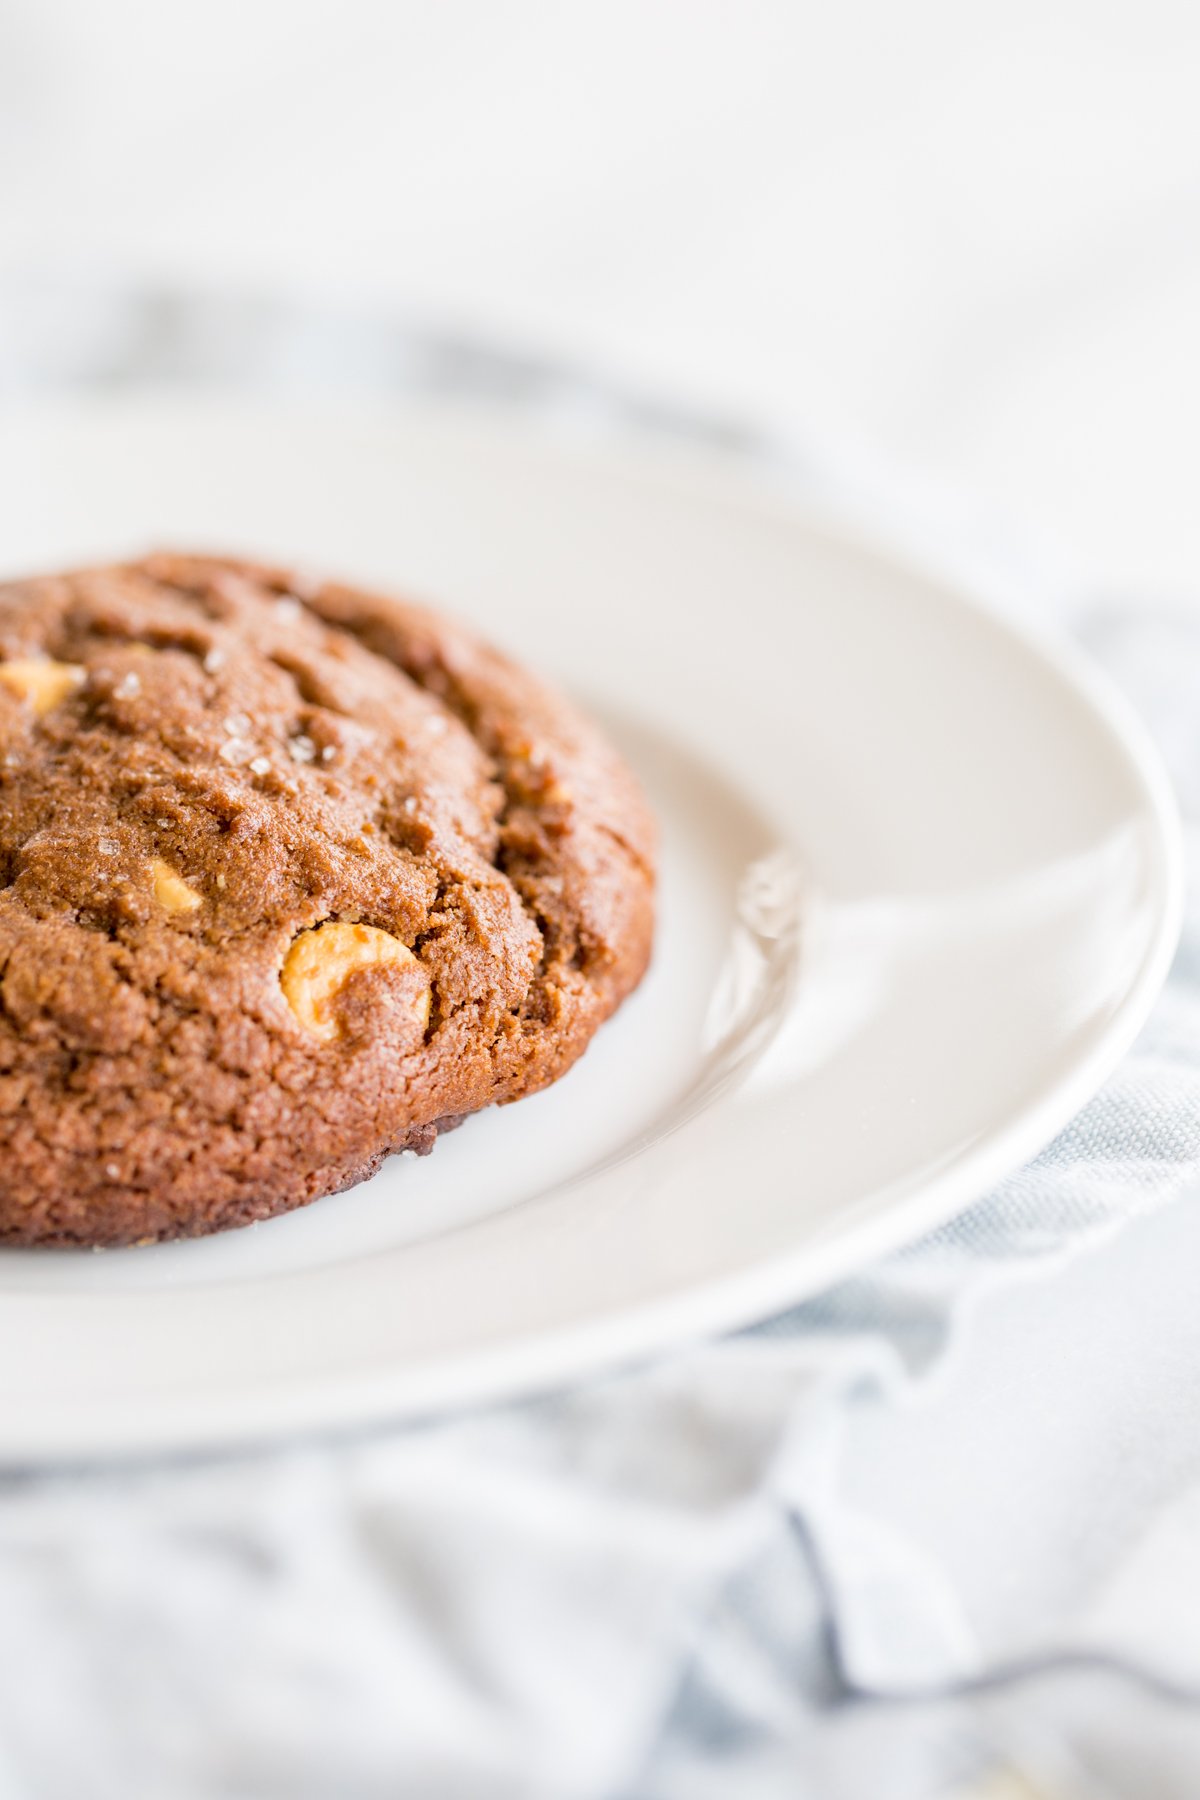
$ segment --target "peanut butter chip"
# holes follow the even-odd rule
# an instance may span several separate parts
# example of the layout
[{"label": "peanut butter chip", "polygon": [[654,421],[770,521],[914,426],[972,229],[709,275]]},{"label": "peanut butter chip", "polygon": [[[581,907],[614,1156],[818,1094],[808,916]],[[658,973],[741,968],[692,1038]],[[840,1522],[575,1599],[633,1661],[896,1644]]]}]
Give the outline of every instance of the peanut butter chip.
[{"label": "peanut butter chip", "polygon": [[85,681],[86,671],[82,666],[41,659],[14,659],[0,664],[0,682],[25,703],[40,717],[56,706]]},{"label": "peanut butter chip", "polygon": [[153,883],[155,899],[169,913],[185,912],[193,910],[201,904],[202,898],[167,862],[157,858],[151,860],[149,867]]},{"label": "peanut butter chip", "polygon": [[[303,931],[292,941],[279,976],[285,999],[301,1025],[322,1041],[331,1041],[339,1035],[339,1026],[331,1011],[332,1000],[354,973],[372,966],[412,966],[420,961],[400,940],[381,929],[360,924],[333,921]],[[414,1014],[423,1030],[429,1019],[430,997],[428,986],[414,1002]]]}]

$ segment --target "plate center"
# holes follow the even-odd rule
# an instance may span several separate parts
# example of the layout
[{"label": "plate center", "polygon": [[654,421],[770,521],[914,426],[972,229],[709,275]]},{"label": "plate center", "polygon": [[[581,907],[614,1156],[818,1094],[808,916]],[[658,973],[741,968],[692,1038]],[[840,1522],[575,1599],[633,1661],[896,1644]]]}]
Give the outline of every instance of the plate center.
[{"label": "plate center", "polygon": [[0,1250],[0,1291],[154,1287],[261,1279],[352,1259],[441,1236],[630,1156],[703,1107],[763,1051],[785,1007],[796,955],[796,887],[790,862],[762,817],[714,769],[649,726],[608,715],[603,723],[646,787],[661,830],[658,924],[653,965],[641,987],[600,1032],[577,1066],[553,1088],[513,1106],[488,1109],[440,1141],[430,1157],[393,1156],[372,1180],[290,1215],[208,1239],[117,1252]]}]

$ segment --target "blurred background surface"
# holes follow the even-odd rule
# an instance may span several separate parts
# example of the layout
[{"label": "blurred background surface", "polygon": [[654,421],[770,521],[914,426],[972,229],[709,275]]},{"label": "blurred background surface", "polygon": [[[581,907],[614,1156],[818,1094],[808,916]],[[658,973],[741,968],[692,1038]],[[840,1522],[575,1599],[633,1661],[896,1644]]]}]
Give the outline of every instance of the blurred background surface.
[{"label": "blurred background surface", "polygon": [[1200,576],[1200,527],[1189,489],[1200,451],[1200,9],[1181,0],[1094,6],[1079,0],[882,1],[618,0],[588,8],[538,0],[218,0],[184,9],[136,0],[3,0],[0,4],[0,267],[78,280],[146,280],[384,310],[595,370],[811,435],[826,455],[875,455],[975,493],[1063,550],[1093,582],[1183,587]]}]

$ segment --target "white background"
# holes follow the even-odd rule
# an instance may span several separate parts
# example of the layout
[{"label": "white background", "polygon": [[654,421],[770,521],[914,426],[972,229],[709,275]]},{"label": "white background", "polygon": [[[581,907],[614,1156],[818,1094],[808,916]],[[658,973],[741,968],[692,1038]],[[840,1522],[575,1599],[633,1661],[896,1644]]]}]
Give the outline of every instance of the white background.
[{"label": "white background", "polygon": [[1200,576],[1200,514],[1193,493],[1200,438],[1200,9],[1186,0],[825,0],[440,0],[206,0],[0,0],[0,266],[71,274],[143,274],[400,306],[410,316],[470,326],[516,345],[576,355],[665,390],[735,405],[815,438],[960,484],[1027,529],[1059,537],[1094,583],[1186,588]]}]

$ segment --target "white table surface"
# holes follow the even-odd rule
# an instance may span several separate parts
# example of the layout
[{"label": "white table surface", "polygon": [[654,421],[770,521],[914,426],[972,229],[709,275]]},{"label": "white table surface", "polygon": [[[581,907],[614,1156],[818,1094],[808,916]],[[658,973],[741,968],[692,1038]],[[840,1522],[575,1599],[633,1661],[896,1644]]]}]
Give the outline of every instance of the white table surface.
[{"label": "white table surface", "polygon": [[1182,585],[1200,575],[1200,519],[1189,486],[1200,446],[1200,361],[1193,326],[1200,283],[1200,12],[1186,0],[974,0],[852,0],[834,7],[807,0],[616,0],[592,9],[543,0],[340,0],[213,0],[203,8],[152,7],[139,0],[8,0],[0,13],[0,257],[12,266],[159,276],[378,300],[725,404],[956,482],[1067,546],[1089,572],[1113,582]]}]

